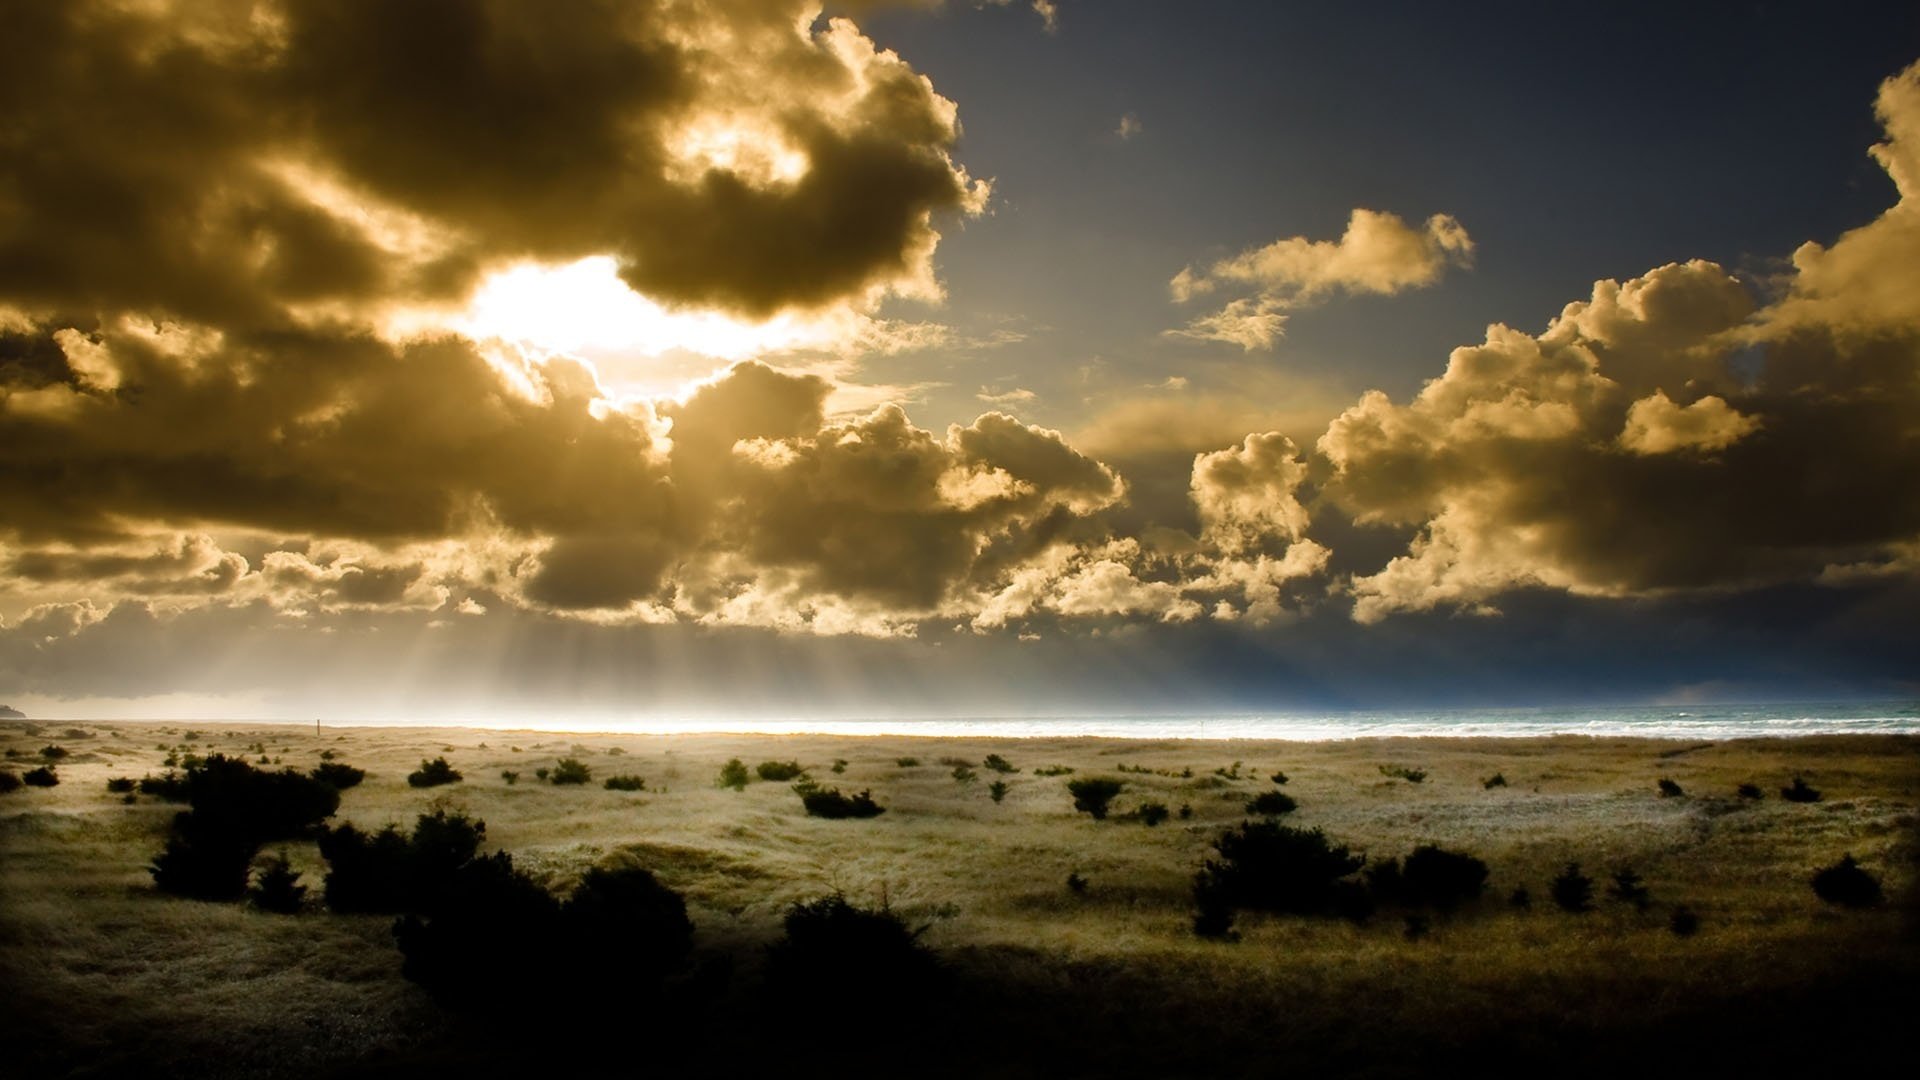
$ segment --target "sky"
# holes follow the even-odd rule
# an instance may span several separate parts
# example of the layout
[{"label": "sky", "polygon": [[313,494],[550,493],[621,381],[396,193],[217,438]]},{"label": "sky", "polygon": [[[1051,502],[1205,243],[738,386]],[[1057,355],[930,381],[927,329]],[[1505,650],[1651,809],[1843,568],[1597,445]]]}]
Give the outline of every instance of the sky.
[{"label": "sky", "polygon": [[656,0],[378,4],[306,0],[0,1],[0,701],[39,715],[457,720],[1026,715],[1897,698],[1920,696],[1920,10],[1909,4],[1328,5],[1130,0]]}]

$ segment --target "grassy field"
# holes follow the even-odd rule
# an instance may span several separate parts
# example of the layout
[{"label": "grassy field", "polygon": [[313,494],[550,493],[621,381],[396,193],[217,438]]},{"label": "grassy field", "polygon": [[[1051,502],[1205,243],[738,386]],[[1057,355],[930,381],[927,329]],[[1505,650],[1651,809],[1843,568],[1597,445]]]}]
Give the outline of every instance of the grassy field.
[{"label": "grassy field", "polygon": [[[1331,743],[613,735],[478,730],[18,723],[0,726],[7,768],[23,773],[57,744],[59,785],[0,794],[0,1062],[8,1075],[396,1075],[435,1065],[485,1072],[615,1040],[636,1066],[700,1060],[719,1075],[760,1062],[855,1062],[868,1041],[889,1045],[880,1068],[938,1075],[1275,1075],[1312,1067],[1343,1074],[1416,1075],[1442,1063],[1536,1062],[1584,1076],[1621,1061],[1816,1062],[1878,1051],[1916,1004],[1915,864],[1920,849],[1920,738],[1861,736],[1696,744],[1626,739],[1363,740]],[[337,819],[375,827],[445,806],[485,820],[487,843],[561,892],[594,864],[634,861],[686,896],[697,933],[696,963],[726,975],[706,1015],[661,1030],[509,1032],[446,1015],[402,976],[387,917],[268,913],[159,895],[146,871],[178,806],[108,793],[107,779],[154,774],[181,747],[310,769],[326,750],[371,775],[344,795]],[[1411,940],[1398,914],[1367,920],[1241,916],[1237,944],[1199,940],[1191,930],[1191,879],[1217,837],[1281,769],[1300,808],[1286,818],[1381,859],[1430,843],[1478,855],[1491,869],[1486,898]],[[757,964],[789,904],[835,892],[929,926],[922,938],[960,977],[957,993],[909,1042],[863,1028],[857,1003],[835,1027],[800,1032],[801,1046],[758,1038],[779,1007],[754,997]],[[788,783],[715,784],[723,762],[797,759],[824,786],[871,791],[887,812],[868,821],[808,818]],[[1810,891],[1810,875],[1849,852],[1884,882],[1890,902],[1868,911],[1831,908]],[[1595,911],[1569,915],[1547,901],[1548,881],[1571,860],[1597,880]],[[1125,781],[1107,822],[1074,811],[1065,783],[1092,775]],[[425,758],[441,756],[465,774],[463,782],[421,791],[403,778]],[[1613,871],[1637,871],[1653,896],[1645,910],[1604,897]],[[590,784],[558,787],[534,776],[570,756],[594,770]],[[326,870],[312,842],[278,844],[316,890]],[[1182,812],[1155,828],[1127,816],[1149,799]],[[1819,803],[1786,802],[1779,791],[1797,775],[1824,793]],[[1680,903],[1699,914],[1699,933],[1676,937],[1668,919]],[[604,790],[613,774],[643,776],[645,791]],[[994,752],[1020,771],[1001,775],[981,765]],[[1527,910],[1506,902],[1517,887],[1535,898]]]}]

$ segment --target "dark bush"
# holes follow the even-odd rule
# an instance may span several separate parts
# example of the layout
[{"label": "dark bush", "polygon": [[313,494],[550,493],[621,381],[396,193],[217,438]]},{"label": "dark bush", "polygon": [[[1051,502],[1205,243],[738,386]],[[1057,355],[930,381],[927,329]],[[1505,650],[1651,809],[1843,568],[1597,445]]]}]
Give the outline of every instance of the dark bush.
[{"label": "dark bush", "polygon": [[1282,771],[1276,771],[1270,777],[1271,782],[1277,785],[1284,785],[1288,783],[1290,779],[1287,774]]},{"label": "dark bush", "polygon": [[1431,931],[1431,921],[1424,915],[1410,913],[1405,915],[1403,923],[1404,927],[1403,934],[1404,938],[1409,941],[1418,941],[1428,936]]},{"label": "dark bush", "polygon": [[519,772],[512,770],[502,770],[500,775],[502,780],[510,786],[516,784],[520,776]]},{"label": "dark bush", "polygon": [[1630,904],[1640,911],[1645,911],[1651,905],[1651,894],[1644,885],[1640,876],[1630,868],[1624,868],[1614,873],[1612,883],[1608,890],[1608,896],[1618,902]]},{"label": "dark bush", "polygon": [[838,789],[826,789],[796,786],[796,790],[800,795],[806,812],[811,816],[834,819],[875,817],[884,812],[884,808],[875,803],[868,790],[852,796],[843,795]]},{"label": "dark bush", "polygon": [[582,953],[595,956],[594,964],[618,972],[624,979],[658,979],[681,965],[691,949],[693,930],[682,895],[658,882],[651,872],[637,866],[590,869],[562,907],[563,930]]},{"label": "dark bush", "polygon": [[1002,802],[1010,790],[1008,784],[1003,781],[994,781],[989,786],[989,795],[993,802],[998,803]]},{"label": "dark bush", "polygon": [[1781,792],[1782,798],[1792,802],[1801,803],[1811,803],[1821,801],[1822,793],[1808,785],[1804,779],[1796,776],[1790,786],[1782,788]]},{"label": "dark bush", "polygon": [[1482,780],[1483,789],[1487,790],[1491,790],[1495,788],[1508,786],[1507,780],[1502,773],[1496,773]]},{"label": "dark bush", "polygon": [[938,764],[949,767],[965,767],[970,769],[974,767],[976,763],[969,759],[952,756],[945,756],[938,759]]},{"label": "dark bush", "polygon": [[953,766],[950,776],[958,783],[965,784],[972,783],[977,779],[977,775],[972,768],[964,765]]},{"label": "dark bush", "polygon": [[454,769],[443,756],[430,760],[423,760],[419,769],[407,775],[407,782],[411,787],[425,788],[463,781],[463,775]]},{"label": "dark bush", "polygon": [[243,760],[215,754],[185,771],[186,797],[196,821],[212,829],[229,830],[257,847],[264,842],[304,837],[312,827],[333,814],[339,806],[340,793],[331,786],[290,769],[273,772],[258,769]]},{"label": "dark bush", "polygon": [[1177,810],[1177,815],[1180,819],[1185,820],[1191,819],[1193,815],[1193,809],[1190,804],[1183,803]]},{"label": "dark bush", "polygon": [[318,849],[329,865],[323,893],[329,908],[335,912],[389,913],[432,910],[450,889],[454,872],[474,858],[485,835],[485,824],[464,814],[439,811],[419,816],[410,837],[391,824],[374,833],[364,832],[349,824],[321,832]]},{"label": "dark bush", "polygon": [[1849,852],[1838,863],[1819,869],[1812,879],[1811,884],[1817,896],[1827,902],[1847,907],[1860,908],[1878,905],[1884,900],[1880,881],[1860,867]]},{"label": "dark bush", "polygon": [[1051,765],[1034,769],[1034,775],[1042,777],[1052,777],[1073,774],[1074,768],[1060,765]]},{"label": "dark bush", "polygon": [[550,772],[548,767],[543,766],[535,768],[535,775],[537,780],[544,782],[548,779]]},{"label": "dark bush", "polygon": [[646,789],[646,782],[641,776],[629,774],[621,774],[607,778],[604,783],[604,789],[622,791],[642,791]]},{"label": "dark bush", "polygon": [[1066,881],[1066,885],[1069,891],[1077,895],[1083,895],[1087,892],[1089,884],[1088,879],[1074,871],[1069,873]]},{"label": "dark bush", "polygon": [[1590,909],[1593,890],[1593,881],[1581,872],[1578,862],[1569,862],[1562,871],[1550,884],[1550,896],[1560,908],[1569,912],[1584,912]]},{"label": "dark bush", "polygon": [[1656,782],[1660,796],[1670,798],[1683,796],[1684,792],[1681,786],[1675,781],[1669,778],[1661,778]]},{"label": "dark bush", "polygon": [[59,761],[69,756],[69,751],[59,745],[48,745],[39,751],[40,756],[49,761]]},{"label": "dark bush", "polygon": [[909,768],[918,767],[920,764],[919,758],[909,756],[896,758],[896,766],[903,768]]},{"label": "dark bush", "polygon": [[187,802],[189,795],[189,786],[185,776],[171,770],[161,776],[147,776],[140,779],[136,785],[139,793],[150,795],[172,802]]},{"label": "dark bush", "polygon": [[1417,908],[1429,908],[1444,912],[1481,897],[1488,875],[1488,866],[1476,857],[1430,845],[1419,846],[1403,860],[1389,859],[1368,868],[1366,876],[1369,888],[1377,902]]},{"label": "dark bush", "polygon": [[1068,789],[1073,798],[1074,809],[1090,814],[1096,821],[1105,819],[1110,802],[1123,790],[1123,782],[1108,778],[1084,778],[1067,782]]},{"label": "dark bush", "polygon": [[1194,889],[1195,912],[1192,918],[1192,926],[1196,936],[1206,939],[1229,941],[1238,940],[1239,936],[1234,927],[1236,908],[1229,890],[1216,880],[1202,876],[1196,878]]},{"label": "dark bush", "polygon": [[149,867],[155,886],[164,892],[191,899],[210,901],[228,901],[242,898],[247,888],[251,863],[259,845],[228,823],[212,823],[189,810],[178,814],[166,846]]},{"label": "dark bush", "polygon": [[341,763],[327,761],[314,768],[309,774],[313,779],[342,791],[355,787],[365,779],[367,773],[362,769]]},{"label": "dark bush", "polygon": [[1297,802],[1285,793],[1278,791],[1267,791],[1257,795],[1246,803],[1246,812],[1250,815],[1272,817],[1282,816],[1297,809]]},{"label": "dark bush", "polygon": [[412,911],[397,920],[392,931],[403,957],[402,974],[444,1006],[460,1011],[522,1015],[531,1006],[555,1007],[587,986],[601,984],[586,967],[592,954],[563,948],[559,903],[545,888],[514,868],[510,856],[499,852],[465,862],[450,875],[436,903],[427,911]]},{"label": "dark bush", "polygon": [[1678,905],[1671,911],[1669,919],[1669,930],[1675,936],[1684,938],[1693,936],[1699,930],[1699,917],[1686,905]]},{"label": "dark bush", "polygon": [[1007,774],[1017,773],[1021,770],[1014,767],[1003,757],[997,753],[987,755],[981,765],[987,769],[998,773]]},{"label": "dark bush", "polygon": [[300,873],[293,871],[283,853],[267,861],[256,874],[248,897],[257,909],[280,914],[296,914],[303,908],[308,888],[299,884]]},{"label": "dark bush", "polygon": [[1300,914],[1358,913],[1357,883],[1349,880],[1366,861],[1343,845],[1331,843],[1320,829],[1301,830],[1265,820],[1245,823],[1222,834],[1213,844],[1219,858],[1209,858],[1194,880],[1195,903],[1203,912],[1223,905],[1228,908]]},{"label": "dark bush", "polygon": [[721,787],[731,788],[737,791],[743,790],[749,781],[749,773],[743,762],[738,758],[733,758],[724,764],[720,771],[718,783]]},{"label": "dark bush", "polygon": [[801,776],[806,770],[796,761],[781,762],[777,761],[763,761],[755,767],[755,772],[761,780],[775,782],[784,782],[793,780]]},{"label": "dark bush", "polygon": [[133,792],[136,787],[136,781],[129,777],[115,777],[107,779],[106,786],[108,792],[116,794],[124,794]]},{"label": "dark bush", "polygon": [[1393,778],[1403,779],[1413,783],[1420,783],[1424,781],[1428,774],[1425,770],[1396,765],[1382,765],[1378,767],[1381,774]]},{"label": "dark bush", "polygon": [[830,767],[830,771],[835,774],[844,774],[849,763],[846,759],[834,759]]},{"label": "dark bush", "polygon": [[861,909],[837,894],[791,906],[784,919],[784,937],[769,947],[767,975],[775,996],[797,1010],[819,1014],[859,1009],[863,1023],[923,1011],[940,983],[940,971],[932,954],[917,942],[922,930],[912,929],[890,908]]},{"label": "dark bush", "polygon": [[0,794],[15,792],[24,785],[19,775],[10,770],[0,770]]},{"label": "dark bush", "polygon": [[1517,887],[1509,894],[1508,901],[1509,906],[1517,910],[1530,910],[1532,900],[1530,891],[1524,887]]},{"label": "dark bush", "polygon": [[41,766],[24,772],[21,778],[26,785],[37,787],[50,788],[58,785],[60,781],[56,771],[52,766]]},{"label": "dark bush", "polygon": [[1169,809],[1163,802],[1155,801],[1150,801],[1142,804],[1133,812],[1143,824],[1151,827],[1156,826],[1165,821],[1170,815]]},{"label": "dark bush", "polygon": [[1740,783],[1737,789],[1737,793],[1740,798],[1750,800],[1760,800],[1764,798],[1763,790],[1756,784],[1750,782]]},{"label": "dark bush", "polygon": [[583,785],[591,780],[591,767],[578,759],[569,757],[557,761],[548,776],[549,783],[556,785]]}]

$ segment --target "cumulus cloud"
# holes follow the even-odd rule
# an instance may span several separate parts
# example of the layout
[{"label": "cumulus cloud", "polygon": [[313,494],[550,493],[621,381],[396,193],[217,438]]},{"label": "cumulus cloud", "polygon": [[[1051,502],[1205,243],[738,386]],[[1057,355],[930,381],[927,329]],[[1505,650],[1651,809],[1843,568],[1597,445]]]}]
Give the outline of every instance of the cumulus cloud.
[{"label": "cumulus cloud", "polygon": [[629,286],[657,301],[759,315],[887,291],[933,294],[934,215],[978,211],[987,191],[948,156],[958,132],[955,108],[926,79],[840,18],[818,24],[807,0],[713,4],[671,0],[530,6],[455,0],[401,6],[285,0],[261,2],[26,4],[0,45],[0,204],[11,208],[0,234],[0,297],[33,313],[136,311],[160,320],[260,323],[298,312],[314,318],[377,303],[459,299],[488,267],[520,258],[556,262],[609,254]]},{"label": "cumulus cloud", "polygon": [[1599,281],[1588,300],[1570,305],[1538,336],[1495,325],[1481,345],[1454,350],[1445,372],[1403,405],[1371,392],[1334,421],[1317,445],[1334,470],[1323,492],[1330,505],[1357,520],[1415,529],[1406,553],[1351,582],[1356,618],[1372,622],[1397,611],[1449,606],[1488,612],[1512,588],[1540,587],[1593,596],[1624,596],[1793,582],[1854,580],[1908,565],[1920,524],[1920,326],[1910,299],[1920,291],[1912,142],[1920,135],[1920,67],[1886,82],[1878,104],[1890,138],[1873,152],[1895,179],[1901,198],[1888,212],[1827,248],[1803,247],[1775,302],[1757,305],[1751,285],[1710,262],[1673,263],[1626,282]]},{"label": "cumulus cloud", "polygon": [[1417,228],[1394,214],[1355,208],[1342,236],[1336,241],[1316,241],[1303,237],[1286,238],[1214,263],[1204,269],[1184,268],[1169,282],[1173,300],[1182,304],[1214,292],[1234,289],[1249,290],[1252,294],[1234,299],[1217,311],[1194,318],[1183,328],[1169,332],[1175,336],[1235,344],[1248,351],[1270,348],[1283,335],[1287,311],[1317,303],[1334,294],[1391,294],[1434,284],[1448,265],[1467,265],[1474,246],[1464,227],[1447,214],[1435,214]]}]

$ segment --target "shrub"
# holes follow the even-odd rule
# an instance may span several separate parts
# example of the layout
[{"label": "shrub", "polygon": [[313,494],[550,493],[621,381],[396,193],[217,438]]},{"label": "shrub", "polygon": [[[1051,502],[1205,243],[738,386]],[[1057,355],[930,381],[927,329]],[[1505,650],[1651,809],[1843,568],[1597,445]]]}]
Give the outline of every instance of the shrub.
[{"label": "shrub", "polygon": [[843,795],[838,789],[826,789],[796,786],[806,812],[811,816],[833,819],[858,818],[872,818],[884,812],[884,808],[875,803],[868,790],[852,796]]},{"label": "shrub", "polygon": [[543,766],[535,769],[535,775],[537,780],[544,782],[547,780],[550,774],[550,768]]},{"label": "shrub", "polygon": [[756,766],[755,771],[758,777],[765,781],[780,782],[791,781],[801,776],[806,770],[796,761],[779,762],[775,761],[765,761]]},{"label": "shrub", "polygon": [[651,872],[635,865],[613,868],[597,867],[588,871],[560,910],[563,932],[583,956],[592,956],[594,967],[615,971],[625,978],[658,979],[679,966],[691,950],[693,930],[682,895],[657,881]]},{"label": "shrub", "polygon": [[1257,795],[1246,803],[1246,812],[1250,815],[1272,817],[1282,816],[1297,809],[1297,802],[1285,793],[1278,791],[1266,791]]},{"label": "shrub", "polygon": [[1631,904],[1638,910],[1645,911],[1651,903],[1651,896],[1638,873],[1628,868],[1624,868],[1614,873],[1612,883],[1608,890],[1608,895],[1616,901]]},{"label": "shrub", "polygon": [[1236,761],[1229,767],[1223,767],[1214,769],[1214,775],[1227,779],[1236,780],[1240,777],[1242,762]]},{"label": "shrub", "polygon": [[1677,905],[1671,912],[1669,918],[1669,930],[1675,936],[1684,938],[1693,936],[1699,930],[1699,917],[1686,905]]},{"label": "shrub", "polygon": [[1412,913],[1405,915],[1403,937],[1409,941],[1416,941],[1425,938],[1431,931],[1431,922],[1426,916]]},{"label": "shrub", "polygon": [[1239,936],[1233,928],[1235,917],[1235,907],[1227,889],[1212,879],[1196,878],[1194,890],[1195,912],[1192,918],[1192,925],[1195,935],[1204,939],[1227,941],[1237,941]]},{"label": "shrub", "polygon": [[1193,815],[1193,809],[1190,804],[1183,803],[1177,810],[1177,815],[1180,819],[1185,820],[1191,819]]},{"label": "shrub", "polygon": [[1509,906],[1517,910],[1527,910],[1531,908],[1532,899],[1530,891],[1524,887],[1517,887],[1509,894],[1508,901]]},{"label": "shrub", "polygon": [[1008,793],[1009,785],[1003,781],[994,781],[989,786],[989,795],[993,802],[998,803],[1002,802]]},{"label": "shrub", "polygon": [[911,768],[920,766],[920,760],[916,757],[907,756],[895,758],[896,766],[903,768]]},{"label": "shrub", "polygon": [[41,766],[24,772],[21,778],[26,785],[37,787],[50,788],[58,785],[60,781],[56,771],[52,766]]},{"label": "shrub", "polygon": [[365,778],[366,774],[364,770],[345,764],[332,761],[325,761],[310,772],[311,777],[338,790],[347,790],[360,784]]},{"label": "shrub", "polygon": [[960,767],[973,768],[976,764],[973,760],[952,756],[947,756],[937,759],[940,765],[951,767]]},{"label": "shrub", "polygon": [[308,888],[297,883],[302,874],[292,871],[285,855],[281,854],[268,860],[256,875],[248,897],[257,909],[280,914],[296,914],[303,908]]},{"label": "shrub", "polygon": [[182,775],[171,770],[161,776],[145,776],[138,781],[136,786],[139,793],[150,795],[172,802],[185,802],[188,798],[188,786],[186,778]]},{"label": "shrub", "polygon": [[1821,801],[1822,793],[1808,785],[1804,779],[1796,776],[1790,786],[1781,788],[1781,797],[1791,802],[1802,803],[1811,803]]},{"label": "shrub", "polygon": [[107,779],[106,786],[108,792],[116,794],[124,794],[134,792],[137,783],[130,777],[116,777]]},{"label": "shrub", "polygon": [[14,792],[24,785],[19,775],[10,770],[0,770],[0,794]]},{"label": "shrub", "polygon": [[844,774],[849,763],[846,759],[834,759],[830,767],[830,771],[835,774]]},{"label": "shrub", "polygon": [[641,776],[629,774],[622,774],[608,777],[604,783],[604,789],[622,791],[642,791],[646,789],[646,783]]},{"label": "shrub", "polygon": [[366,833],[349,824],[323,831],[318,839],[320,852],[330,865],[323,891],[329,908],[337,912],[398,912],[429,910],[450,890],[454,872],[474,858],[485,835],[485,824],[462,813],[437,812],[420,815],[410,837],[391,824],[375,833]]},{"label": "shrub", "polygon": [[1142,804],[1133,812],[1143,824],[1152,827],[1157,826],[1166,820],[1171,814],[1168,808],[1163,802],[1155,801],[1150,801]]},{"label": "shrub", "polygon": [[1593,889],[1593,881],[1583,874],[1578,862],[1569,862],[1550,885],[1550,894],[1555,903],[1563,910],[1570,912],[1584,912],[1590,909]]},{"label": "shrub", "polygon": [[1108,778],[1084,778],[1067,782],[1067,787],[1074,800],[1074,809],[1090,814],[1096,821],[1105,819],[1110,802],[1123,790],[1123,782]]},{"label": "shrub", "polygon": [[1060,765],[1052,765],[1034,769],[1034,775],[1042,777],[1052,777],[1072,774],[1075,770],[1071,767]]},{"label": "shrub", "polygon": [[1213,844],[1219,858],[1209,858],[1194,880],[1195,901],[1202,913],[1224,908],[1303,914],[1322,914],[1354,911],[1357,884],[1348,880],[1366,861],[1343,845],[1331,843],[1320,829],[1306,830],[1290,828],[1269,820],[1245,823],[1222,834]]},{"label": "shrub", "polygon": [[1282,771],[1277,771],[1270,775],[1271,782],[1277,785],[1284,785],[1289,783],[1290,778]]},{"label": "shrub", "polygon": [[583,762],[575,758],[570,757],[561,759],[554,765],[548,777],[549,782],[555,785],[583,785],[591,780],[591,768]]},{"label": "shrub", "polygon": [[324,749],[319,752],[319,759],[324,762],[330,762],[336,759],[337,755],[335,751],[331,749]]},{"label": "shrub", "polygon": [[1083,895],[1087,892],[1089,885],[1089,880],[1076,871],[1071,871],[1066,879],[1066,885],[1069,891],[1077,895]]},{"label": "shrub", "polygon": [[958,765],[953,767],[951,774],[952,779],[959,783],[964,784],[973,783],[978,775],[970,768],[964,765]]},{"label": "shrub", "polygon": [[731,788],[737,791],[743,790],[749,780],[749,773],[743,762],[738,758],[733,758],[724,764],[720,770],[718,783],[720,787]]},{"label": "shrub", "polygon": [[1737,793],[1740,798],[1750,800],[1760,800],[1764,798],[1763,790],[1756,784],[1749,782],[1744,782],[1738,786]]},{"label": "shrub", "polygon": [[1675,781],[1669,778],[1660,778],[1657,783],[1658,791],[1661,797],[1671,798],[1684,796],[1684,792],[1681,786]]},{"label": "shrub", "polygon": [[48,745],[39,751],[40,756],[48,761],[59,761],[69,756],[69,751],[58,745]]},{"label": "shrub", "polygon": [[520,777],[520,773],[514,770],[502,770],[500,775],[502,780],[509,785],[515,785]]},{"label": "shrub", "polygon": [[1005,774],[1017,773],[1021,770],[1014,767],[1003,757],[997,753],[987,755],[982,763],[983,767],[995,772]]},{"label": "shrub", "polygon": [[809,1012],[825,1012],[857,1007],[865,1014],[917,1012],[926,1007],[926,997],[938,986],[939,970],[932,954],[917,942],[925,928],[912,929],[890,908],[864,909],[850,904],[840,893],[790,906],[784,918],[784,937],[769,947],[767,974],[774,992],[796,1007]]},{"label": "shrub", "polygon": [[[397,920],[392,930],[403,959],[402,976],[422,987],[439,1004],[458,1011],[519,1013],[529,1005],[557,1005],[563,994],[576,990],[584,958],[560,951],[560,904],[545,888],[514,868],[505,852],[466,861],[451,873],[431,910],[414,910]],[[562,970],[549,970],[558,959]]]},{"label": "shrub", "polygon": [[1397,778],[1406,780],[1411,783],[1420,783],[1424,781],[1428,774],[1425,770],[1396,765],[1381,765],[1377,767],[1380,773],[1391,778]]},{"label": "shrub", "polygon": [[430,760],[423,760],[419,769],[407,775],[407,783],[413,788],[425,788],[463,781],[463,775],[454,769],[443,756]]},{"label": "shrub", "polygon": [[1483,789],[1487,790],[1491,790],[1495,788],[1508,786],[1508,782],[1502,773],[1496,773],[1482,780]]},{"label": "shrub", "polygon": [[1488,875],[1488,866],[1476,857],[1429,844],[1416,847],[1403,861],[1390,859],[1368,869],[1368,885],[1378,901],[1411,907],[1448,911],[1482,896]]},{"label": "shrub", "polygon": [[246,892],[251,864],[258,845],[234,829],[202,818],[188,810],[177,815],[171,835],[165,847],[148,868],[157,888],[164,892],[191,899],[214,901],[237,900]]},{"label": "shrub", "polygon": [[1874,906],[1882,902],[1883,894],[1879,880],[1859,866],[1849,852],[1838,863],[1819,869],[1811,880],[1812,887],[1818,897],[1826,902],[1854,908]]}]

